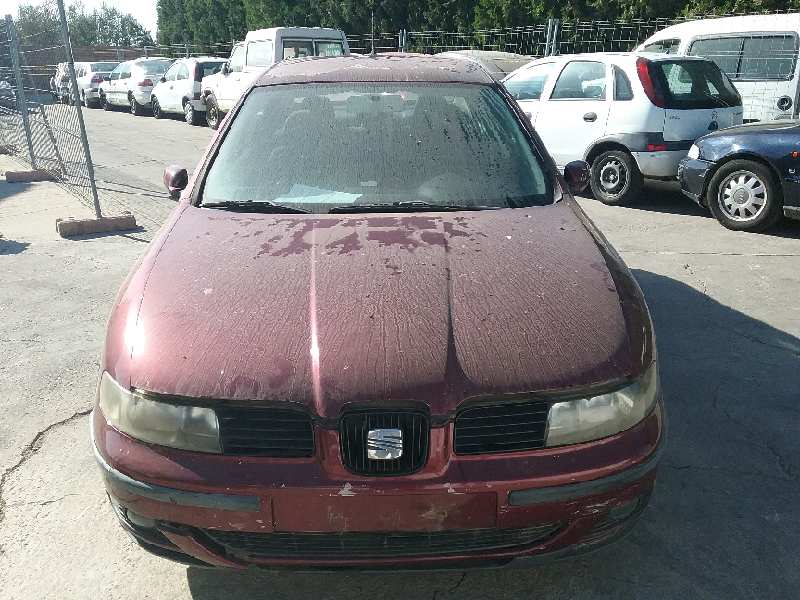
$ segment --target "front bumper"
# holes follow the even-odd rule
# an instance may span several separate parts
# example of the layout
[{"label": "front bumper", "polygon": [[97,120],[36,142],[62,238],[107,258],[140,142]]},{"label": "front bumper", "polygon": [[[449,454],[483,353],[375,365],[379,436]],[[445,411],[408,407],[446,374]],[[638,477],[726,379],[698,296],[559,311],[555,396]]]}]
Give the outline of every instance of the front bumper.
[{"label": "front bumper", "polygon": [[692,159],[687,157],[679,163],[678,172],[678,177],[682,193],[696,202],[701,205],[705,205],[705,201],[704,197],[708,178],[714,163],[699,159]]},{"label": "front bumper", "polygon": [[[469,566],[499,566],[586,551],[607,543],[628,531],[646,505],[652,491],[663,438],[661,403],[645,420],[629,431],[581,447],[548,449],[498,457],[455,457],[432,476],[420,473],[404,477],[376,479],[354,476],[347,482],[326,477],[315,459],[278,460],[202,455],[143,445],[109,427],[98,410],[92,417],[95,453],[104,475],[107,491],[124,528],[151,552],[187,563],[243,568],[250,564],[298,569],[385,568],[436,569]],[[577,470],[585,460],[593,461],[593,469]],[[514,473],[525,463],[526,478]],[[584,480],[588,473],[604,475]]]},{"label": "front bumper", "polygon": [[688,147],[687,150],[673,150],[650,152],[639,152],[635,151],[631,153],[636,161],[640,171],[645,178],[664,180],[674,180],[678,172],[678,165],[681,160],[686,157],[688,151]]}]

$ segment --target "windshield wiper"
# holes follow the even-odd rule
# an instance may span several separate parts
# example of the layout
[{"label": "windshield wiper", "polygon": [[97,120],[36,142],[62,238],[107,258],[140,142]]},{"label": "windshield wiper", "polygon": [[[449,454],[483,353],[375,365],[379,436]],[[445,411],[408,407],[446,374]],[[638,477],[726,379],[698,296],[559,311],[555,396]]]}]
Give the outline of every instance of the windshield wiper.
[{"label": "windshield wiper", "polygon": [[200,206],[204,208],[212,208],[229,210],[247,212],[268,213],[309,214],[309,211],[292,207],[264,201],[226,201],[220,202],[203,203]]},{"label": "windshield wiper", "polygon": [[328,212],[332,214],[339,213],[384,212],[436,212],[492,210],[503,208],[498,206],[437,204],[423,201],[401,201],[403,202],[381,203],[372,203],[356,205],[345,205],[333,207]]}]

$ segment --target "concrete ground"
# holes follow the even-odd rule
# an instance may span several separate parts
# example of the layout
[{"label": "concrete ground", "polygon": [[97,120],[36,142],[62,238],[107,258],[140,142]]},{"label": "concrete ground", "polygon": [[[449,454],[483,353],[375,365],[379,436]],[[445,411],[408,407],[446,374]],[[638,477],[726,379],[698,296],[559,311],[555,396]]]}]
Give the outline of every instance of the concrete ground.
[{"label": "concrete ground", "polygon": [[[92,406],[104,325],[116,290],[170,205],[158,195],[161,162],[172,162],[171,153],[192,166],[210,132],[180,123],[138,119],[140,139],[163,135],[149,148],[132,149],[130,164],[121,155],[129,135],[121,135],[118,147],[95,138],[118,121],[128,128],[133,116],[88,111],[95,157],[116,189],[150,188],[154,196],[123,194],[146,229],[137,233],[66,241],[55,236],[54,218],[89,213],[53,183],[9,184],[0,180],[0,541],[0,599],[239,599],[454,598],[465,599],[536,598],[548,599],[631,598],[783,599],[796,597],[800,588],[800,513],[800,419],[796,410],[800,394],[800,225],[792,223],[766,235],[730,233],[671,190],[651,190],[637,208],[610,208],[588,199],[581,203],[634,270],[654,315],[669,422],[668,444],[652,503],[629,538],[589,556],[524,570],[400,574],[242,573],[188,568],[146,555],[115,525],[89,445],[87,412]],[[199,139],[169,144],[185,130]],[[0,171],[11,167],[0,156]]]}]

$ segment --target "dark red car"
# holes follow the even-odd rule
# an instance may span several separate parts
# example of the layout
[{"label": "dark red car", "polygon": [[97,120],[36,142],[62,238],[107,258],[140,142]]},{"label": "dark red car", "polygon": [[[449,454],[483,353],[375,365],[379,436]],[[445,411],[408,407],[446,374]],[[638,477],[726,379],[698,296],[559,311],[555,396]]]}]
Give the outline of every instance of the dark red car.
[{"label": "dark red car", "polygon": [[[651,321],[641,291],[618,255],[582,212],[519,108],[479,65],[457,59],[398,55],[285,61],[265,72],[227,119],[189,183],[185,171],[167,170],[166,179],[173,190],[184,190],[179,206],[126,281],[109,322],[92,434],[109,495],[123,526],[146,550],[184,562],[223,566],[428,568],[495,565],[586,551],[623,534],[643,510],[653,489],[663,432],[663,413]],[[566,175],[579,188],[586,165],[572,165]]]}]

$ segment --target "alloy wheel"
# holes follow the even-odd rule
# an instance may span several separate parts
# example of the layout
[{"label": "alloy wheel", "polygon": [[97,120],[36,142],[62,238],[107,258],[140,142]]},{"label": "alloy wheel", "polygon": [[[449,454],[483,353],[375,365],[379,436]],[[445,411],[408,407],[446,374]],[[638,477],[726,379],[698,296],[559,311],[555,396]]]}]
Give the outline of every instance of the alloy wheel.
[{"label": "alloy wheel", "polygon": [[757,174],[748,171],[735,171],[726,177],[719,186],[718,201],[719,207],[727,217],[735,221],[744,222],[754,220],[763,212],[769,201],[767,187]]},{"label": "alloy wheel", "polygon": [[614,195],[619,193],[624,188],[627,181],[627,170],[624,164],[616,158],[609,158],[600,168],[600,183],[603,189],[608,193]]}]

